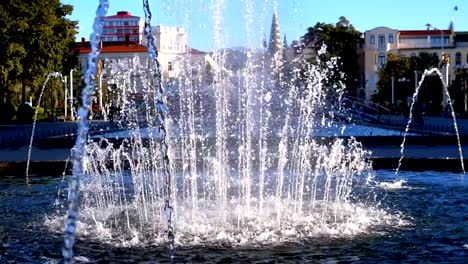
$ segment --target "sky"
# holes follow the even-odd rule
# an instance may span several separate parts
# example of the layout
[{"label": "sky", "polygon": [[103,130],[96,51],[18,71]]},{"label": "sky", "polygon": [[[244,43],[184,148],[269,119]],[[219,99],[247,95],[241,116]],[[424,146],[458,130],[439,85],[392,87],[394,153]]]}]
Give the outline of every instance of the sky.
[{"label": "sky", "polygon": [[[308,27],[313,26],[318,22],[331,23],[336,23],[340,16],[345,16],[355,28],[362,32],[380,26],[403,30],[419,30],[426,29],[425,25],[429,23],[438,29],[447,29],[453,17],[455,31],[468,31],[468,1],[463,0],[313,0],[149,0],[153,17],[150,25],[158,25],[183,26],[189,35],[190,46],[197,49],[209,51],[219,47],[231,47],[260,46],[264,37],[269,38],[273,11],[275,6],[277,6],[281,35],[286,35],[288,42],[299,38],[305,34]],[[84,37],[88,39],[92,31],[92,26],[99,0],[62,0],[62,4],[70,4],[74,6],[73,14],[68,18],[79,21],[79,32],[77,36],[77,41]],[[129,11],[134,15],[144,17],[142,1],[134,0],[110,0],[108,15],[113,15],[120,11]],[[221,23],[221,29],[216,35],[214,28],[215,23]],[[453,10],[456,5],[458,11]]]}]

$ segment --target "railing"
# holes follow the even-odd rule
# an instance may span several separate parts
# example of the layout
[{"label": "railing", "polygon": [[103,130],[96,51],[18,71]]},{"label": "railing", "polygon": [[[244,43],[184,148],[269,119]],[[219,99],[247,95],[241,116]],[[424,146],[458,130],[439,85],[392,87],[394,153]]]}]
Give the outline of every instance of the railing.
[{"label": "railing", "polygon": [[[6,126],[0,126],[0,148],[19,148],[28,145],[31,137],[32,125],[8,125]],[[37,123],[34,136],[34,142],[38,143],[41,139],[59,136],[72,135],[77,133],[77,124],[74,122],[64,122],[62,123]],[[118,129],[117,123],[105,122],[92,122],[90,126],[90,131],[94,132],[102,130]]]},{"label": "railing", "polygon": [[378,104],[372,102],[368,102],[363,99],[351,96],[343,96],[342,101],[343,104],[349,108],[368,114],[390,114],[391,112],[390,110]]},{"label": "railing", "polygon": [[[342,103],[345,107],[344,115],[353,122],[358,123],[394,129],[401,130],[405,130],[409,119],[401,115],[394,115],[389,109],[374,103],[366,102],[362,99],[350,96],[343,96]],[[410,127],[410,131],[431,134],[455,134],[455,129],[451,118],[427,117],[422,117],[418,119],[413,117],[412,123]],[[457,123],[460,135],[468,135],[468,119],[458,119]]]}]

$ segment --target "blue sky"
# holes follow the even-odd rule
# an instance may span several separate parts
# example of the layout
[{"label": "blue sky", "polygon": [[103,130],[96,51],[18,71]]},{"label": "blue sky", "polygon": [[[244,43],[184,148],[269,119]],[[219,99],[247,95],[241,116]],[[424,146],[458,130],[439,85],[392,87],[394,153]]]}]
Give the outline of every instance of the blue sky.
[{"label": "blue sky", "polygon": [[[225,46],[232,47],[251,45],[259,46],[264,35],[268,38],[271,25],[273,6],[277,4],[281,35],[286,34],[289,42],[302,36],[306,31],[307,27],[314,25],[318,22],[335,23],[340,16],[345,16],[356,28],[362,32],[378,26],[385,26],[397,29],[425,29],[425,24],[430,23],[436,28],[447,29],[453,15],[455,23],[455,31],[468,31],[468,2],[464,0],[330,0],[154,0],[150,1],[153,16],[152,25],[162,24],[185,27],[189,33],[189,37],[192,47],[207,51],[214,49],[215,45],[213,29],[214,20],[213,16],[216,3],[224,2],[222,39]],[[76,39],[83,37],[89,38],[91,31],[98,0],[61,0],[65,4],[73,4],[74,12],[70,19],[79,21],[80,29]],[[129,11],[135,15],[143,17],[142,1],[134,0],[111,0],[108,15],[112,15],[121,10]],[[251,22],[246,22],[249,13],[246,8],[247,2],[252,4]],[[453,11],[453,6],[458,6],[458,11]],[[251,34],[246,34],[248,27]]]}]

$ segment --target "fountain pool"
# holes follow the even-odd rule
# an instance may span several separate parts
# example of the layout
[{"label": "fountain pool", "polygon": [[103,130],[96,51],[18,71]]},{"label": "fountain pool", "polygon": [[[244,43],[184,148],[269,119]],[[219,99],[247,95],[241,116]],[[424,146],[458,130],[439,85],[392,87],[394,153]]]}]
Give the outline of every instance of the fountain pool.
[{"label": "fountain pool", "polygon": [[[283,263],[332,262],[429,262],[462,263],[468,256],[468,225],[466,216],[468,185],[459,174],[439,173],[429,171],[416,173],[408,172],[399,172],[404,181],[390,185],[395,179],[394,171],[376,171],[375,182],[364,188],[372,189],[380,208],[384,208],[389,216],[371,224],[372,232],[361,232],[357,235],[337,234],[320,235],[312,237],[298,237],[286,242],[277,242],[266,246],[259,243],[254,246],[246,246],[226,247],[222,245],[194,245],[178,246],[176,261],[197,263],[243,263],[256,262],[260,263],[279,262]],[[63,220],[55,221],[50,217],[58,214],[64,216],[54,205],[57,197],[57,190],[66,188],[67,182],[58,177],[31,178],[28,186],[23,179],[2,177],[0,184],[0,214],[2,218],[0,225],[0,263],[58,263],[61,259],[62,233]],[[127,246],[84,234],[78,236],[75,251],[77,263],[83,262],[100,263],[156,262],[161,263],[170,262],[166,247],[147,244]],[[356,189],[356,196],[367,193]],[[65,193],[59,194],[64,200]],[[104,229],[101,236],[106,237]]]}]

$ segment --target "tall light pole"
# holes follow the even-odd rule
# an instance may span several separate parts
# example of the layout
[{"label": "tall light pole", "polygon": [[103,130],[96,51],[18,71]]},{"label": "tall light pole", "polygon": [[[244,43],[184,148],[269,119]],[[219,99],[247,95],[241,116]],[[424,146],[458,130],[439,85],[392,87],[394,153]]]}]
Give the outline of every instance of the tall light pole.
[{"label": "tall light pole", "polygon": [[71,120],[74,120],[73,102],[73,71],[75,70],[71,69],[70,72],[70,86],[69,84],[70,90],[70,99],[69,97],[70,105],[70,116]]},{"label": "tall light pole", "polygon": [[67,86],[68,81],[67,76],[64,76],[64,82],[63,80],[64,86],[64,91],[65,89],[64,96],[64,121],[66,121],[68,114],[67,107],[68,109],[68,91]]},{"label": "tall light pole", "polygon": [[415,84],[414,82],[415,88],[415,92],[418,87],[418,71],[416,70],[414,71],[415,77]]},{"label": "tall light pole", "polygon": [[[445,71],[443,71],[444,76],[445,86],[448,87],[449,83],[449,68],[450,64],[449,59],[449,55],[444,53],[444,41],[445,43],[444,35],[444,31],[433,26],[430,23],[426,24],[426,25],[428,29],[439,30],[441,34],[441,54],[443,65],[442,67],[445,66]],[[445,87],[442,87],[443,91],[442,92],[443,97],[442,101],[442,105],[444,109],[445,109],[447,102],[447,96],[445,91]]]}]

